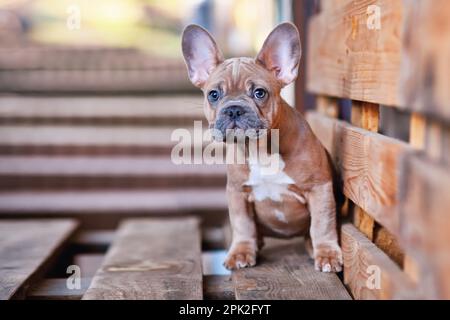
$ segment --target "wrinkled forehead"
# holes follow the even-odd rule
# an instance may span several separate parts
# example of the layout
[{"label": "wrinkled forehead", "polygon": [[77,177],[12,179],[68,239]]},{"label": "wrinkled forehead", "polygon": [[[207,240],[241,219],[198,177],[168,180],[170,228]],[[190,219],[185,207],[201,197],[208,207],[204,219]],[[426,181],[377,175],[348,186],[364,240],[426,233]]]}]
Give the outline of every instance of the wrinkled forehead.
[{"label": "wrinkled forehead", "polygon": [[279,85],[274,76],[263,67],[257,64],[253,58],[232,58],[225,61],[212,72],[206,84],[205,89],[210,90],[218,88],[229,93],[247,91],[254,87],[262,87],[266,89],[271,88],[277,88]]}]

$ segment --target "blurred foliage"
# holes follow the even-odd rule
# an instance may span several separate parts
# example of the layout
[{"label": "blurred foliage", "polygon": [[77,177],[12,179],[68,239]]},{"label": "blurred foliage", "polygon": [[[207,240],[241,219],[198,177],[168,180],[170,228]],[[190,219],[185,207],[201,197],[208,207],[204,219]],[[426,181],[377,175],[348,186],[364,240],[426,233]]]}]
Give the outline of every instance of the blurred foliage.
[{"label": "blurred foliage", "polygon": [[[124,47],[135,47],[158,55],[169,56],[179,56],[179,36],[186,14],[198,1],[173,0],[45,0],[32,1],[27,7],[32,23],[30,34],[31,39],[41,42],[75,45],[113,46]],[[74,5],[79,8],[81,16],[81,28],[77,30],[70,30],[67,26],[67,20],[70,14],[67,9]]]}]

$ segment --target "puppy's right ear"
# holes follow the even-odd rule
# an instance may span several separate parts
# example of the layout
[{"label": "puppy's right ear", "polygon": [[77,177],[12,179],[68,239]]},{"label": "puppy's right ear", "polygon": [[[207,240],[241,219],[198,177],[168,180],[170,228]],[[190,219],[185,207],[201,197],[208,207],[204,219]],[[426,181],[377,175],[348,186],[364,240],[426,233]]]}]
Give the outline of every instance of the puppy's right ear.
[{"label": "puppy's right ear", "polygon": [[223,56],[212,36],[204,29],[197,25],[190,25],[185,28],[182,37],[182,49],[184,58],[188,68],[189,77],[192,83],[196,86],[202,88],[214,68],[218,65],[223,62]]}]

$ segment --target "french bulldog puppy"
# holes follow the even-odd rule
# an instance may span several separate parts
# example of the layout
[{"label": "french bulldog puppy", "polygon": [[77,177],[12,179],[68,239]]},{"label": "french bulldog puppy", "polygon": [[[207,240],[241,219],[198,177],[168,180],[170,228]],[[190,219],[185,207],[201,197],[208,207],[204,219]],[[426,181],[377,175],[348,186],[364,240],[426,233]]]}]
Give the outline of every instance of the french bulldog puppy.
[{"label": "french bulldog puppy", "polygon": [[[227,164],[227,196],[232,234],[232,243],[224,264],[229,270],[255,266],[257,259],[257,252],[261,248],[263,236],[287,238],[297,236],[305,236],[307,249],[314,260],[316,269],[323,272],[339,272],[342,268],[342,254],[338,242],[336,222],[336,205],[333,191],[332,170],[325,150],[302,115],[284,101],[280,95],[280,89],[296,80],[301,56],[301,44],[297,28],[292,23],[284,23],[279,25],[269,34],[256,58],[240,57],[225,60],[214,39],[204,28],[190,24],[184,31],[182,37],[182,49],[191,82],[202,90],[205,96],[204,111],[210,127],[226,136],[229,130],[269,130],[278,129],[278,171],[265,174],[266,167],[256,161],[247,161],[243,164]],[[241,150],[247,156],[249,150]]]}]

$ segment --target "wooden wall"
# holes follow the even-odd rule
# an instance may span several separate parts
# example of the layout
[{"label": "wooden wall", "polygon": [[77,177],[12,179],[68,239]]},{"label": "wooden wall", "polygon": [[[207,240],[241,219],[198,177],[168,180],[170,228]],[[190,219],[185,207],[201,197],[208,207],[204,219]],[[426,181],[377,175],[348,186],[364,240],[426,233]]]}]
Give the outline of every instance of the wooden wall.
[{"label": "wooden wall", "polygon": [[[309,123],[330,154],[338,171],[340,186],[347,200],[342,213],[341,241],[344,252],[344,281],[355,299],[438,298],[450,299],[450,276],[444,271],[450,268],[450,145],[450,2],[445,0],[325,0],[320,3],[320,12],[311,17],[308,27],[306,85],[309,92],[316,95],[316,110],[306,114]],[[379,112],[384,108],[396,108],[409,116],[410,133],[408,141],[402,141],[396,137],[383,135]],[[340,120],[340,99],[352,100],[351,121]]]}]

